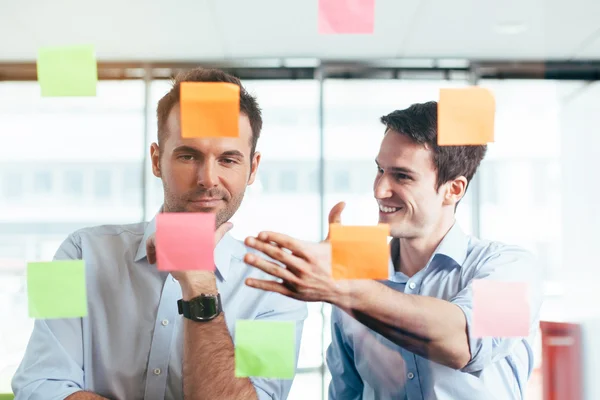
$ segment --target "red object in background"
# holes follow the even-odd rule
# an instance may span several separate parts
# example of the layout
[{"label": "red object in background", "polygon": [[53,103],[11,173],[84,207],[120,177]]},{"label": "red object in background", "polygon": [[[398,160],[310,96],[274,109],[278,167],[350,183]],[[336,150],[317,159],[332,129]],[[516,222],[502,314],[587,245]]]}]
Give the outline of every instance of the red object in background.
[{"label": "red object in background", "polygon": [[583,400],[582,353],[582,341],[581,326],[578,324],[541,321],[540,325],[542,337],[542,356],[543,400]]}]

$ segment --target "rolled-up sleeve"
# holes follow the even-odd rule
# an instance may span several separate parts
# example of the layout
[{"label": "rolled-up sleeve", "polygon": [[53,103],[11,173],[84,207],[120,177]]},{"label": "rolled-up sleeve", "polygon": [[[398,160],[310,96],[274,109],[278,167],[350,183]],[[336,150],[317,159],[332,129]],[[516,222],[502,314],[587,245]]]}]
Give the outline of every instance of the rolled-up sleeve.
[{"label": "rolled-up sleeve", "polygon": [[[305,303],[291,299],[275,293],[271,293],[268,303],[270,307],[262,313],[257,316],[257,320],[291,321],[295,321],[296,325],[296,366],[298,361],[304,322],[308,313],[307,308]],[[278,379],[256,378],[249,378],[255,388],[259,400],[283,400],[287,399],[289,393],[294,379]]]},{"label": "rolled-up sleeve", "polygon": [[489,337],[477,338],[472,336],[473,318],[473,281],[481,279],[509,282],[516,282],[527,283],[529,288],[529,303],[530,307],[529,338],[537,331],[539,323],[539,315],[543,299],[541,270],[532,254],[518,247],[506,246],[486,259],[475,272],[474,276],[470,277],[468,285],[449,301],[461,308],[465,316],[467,324],[467,329],[471,358],[467,365],[460,370],[464,372],[471,373],[482,370],[496,361],[504,358],[513,352],[515,346],[524,339],[516,337],[505,338],[501,337]]},{"label": "rolled-up sleeve", "polygon": [[[16,400],[58,400],[62,400],[74,393],[84,388],[83,358],[82,319],[77,318],[67,319],[36,320],[24,357],[12,381],[12,388]],[[78,236],[74,234],[65,240],[55,255],[54,260],[81,259],[81,250],[78,240]]]},{"label": "rolled-up sleeve", "polygon": [[363,382],[355,366],[354,359],[350,349],[343,336],[343,325],[341,311],[334,307],[332,312],[331,323],[332,341],[327,351],[327,364],[332,376],[329,388],[329,399],[334,400],[338,399],[343,400],[358,400],[362,399],[363,387]]}]

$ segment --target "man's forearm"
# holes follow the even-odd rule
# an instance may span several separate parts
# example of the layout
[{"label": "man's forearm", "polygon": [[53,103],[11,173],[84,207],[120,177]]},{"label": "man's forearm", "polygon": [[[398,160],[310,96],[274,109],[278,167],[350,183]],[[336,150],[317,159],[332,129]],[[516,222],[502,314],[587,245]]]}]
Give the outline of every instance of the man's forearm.
[{"label": "man's forearm", "polygon": [[235,378],[235,359],[234,346],[228,331],[223,313],[216,318],[207,322],[196,322],[186,319],[184,323],[184,349],[183,378],[184,396],[185,400],[208,399],[238,399],[243,400],[250,399],[257,400],[257,395],[253,385],[248,378]]},{"label": "man's forearm", "polygon": [[402,347],[425,358],[456,369],[464,367],[470,359],[470,355],[465,316],[458,306],[446,301],[432,297],[406,294],[396,291],[376,281],[354,280],[340,283],[340,292],[335,295],[331,302],[362,323]]},{"label": "man's forearm", "polygon": [[74,393],[66,398],[64,399],[67,400],[108,400],[107,398],[103,397],[92,392],[83,391],[79,391],[75,393]]}]

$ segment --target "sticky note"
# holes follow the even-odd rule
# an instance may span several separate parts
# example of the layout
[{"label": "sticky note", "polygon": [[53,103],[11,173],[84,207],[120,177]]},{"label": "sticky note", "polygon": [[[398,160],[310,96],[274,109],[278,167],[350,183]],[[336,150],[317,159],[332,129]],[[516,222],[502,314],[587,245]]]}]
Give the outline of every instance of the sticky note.
[{"label": "sticky note", "polygon": [[165,271],[200,270],[215,271],[214,254],[215,215],[211,213],[159,213],[156,218],[156,246],[157,266],[158,270]]},{"label": "sticky note", "polygon": [[96,57],[93,45],[79,45],[81,46],[57,47],[40,48],[38,52],[37,71],[38,81],[40,85],[42,97],[87,96],[96,96],[96,87],[98,78]]},{"label": "sticky note", "polygon": [[14,395],[12,394],[0,394],[0,400],[12,400],[14,399]]},{"label": "sticky note", "polygon": [[438,145],[483,145],[494,141],[495,100],[491,92],[485,88],[475,87],[463,88],[441,89],[438,105]]},{"label": "sticky note", "polygon": [[319,34],[371,34],[374,32],[375,0],[319,0],[318,27]]},{"label": "sticky note", "polygon": [[180,97],[181,131],[182,138],[209,137],[239,137],[240,87],[232,83],[216,82],[184,82],[181,84]]},{"label": "sticky note", "polygon": [[87,298],[84,260],[67,260],[65,261],[39,262],[27,263],[27,284],[29,317],[39,319],[64,318],[75,318],[87,316]]},{"label": "sticky note", "polygon": [[339,224],[330,224],[330,239],[332,254],[332,277],[337,280],[346,279],[389,279],[389,260],[390,254],[387,239],[389,232],[389,225],[381,224],[374,226],[346,226]]},{"label": "sticky note", "polygon": [[296,365],[296,325],[294,321],[272,321],[250,320],[237,320],[235,331],[235,377],[257,377],[287,379],[293,379]]},{"label": "sticky note", "polygon": [[530,314],[529,291],[528,284],[523,282],[509,282],[480,279],[473,281],[473,307],[472,336],[477,337],[525,337],[529,335]]}]

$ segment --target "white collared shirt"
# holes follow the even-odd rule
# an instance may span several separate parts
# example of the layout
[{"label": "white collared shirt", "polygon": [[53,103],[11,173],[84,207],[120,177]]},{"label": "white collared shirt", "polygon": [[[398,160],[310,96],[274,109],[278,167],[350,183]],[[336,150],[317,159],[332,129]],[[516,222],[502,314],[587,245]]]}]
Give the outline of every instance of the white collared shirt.
[{"label": "white collared shirt", "polygon": [[[88,316],[84,318],[46,320],[36,320],[25,356],[12,381],[12,386],[17,400],[32,399],[63,399],[73,393],[82,390],[91,391],[108,398],[123,400],[145,399],[149,400],[182,399],[183,317],[178,314],[177,301],[182,296],[180,284],[168,274],[149,264],[146,257],[146,240],[155,230],[155,219],[149,223],[87,228],[74,232],[63,242],[55,256],[55,260],[80,259],[85,260],[88,302]],[[214,255],[218,288],[221,295],[227,327],[234,341],[234,327],[237,319],[284,320],[297,322],[296,353],[298,357],[303,324],[308,312],[305,304],[274,293],[258,290],[245,285],[245,278],[272,279],[261,271],[246,265],[242,260],[246,252],[255,252],[227,234],[216,246]],[[293,380],[263,379],[251,378],[260,399],[286,399]]]}]

